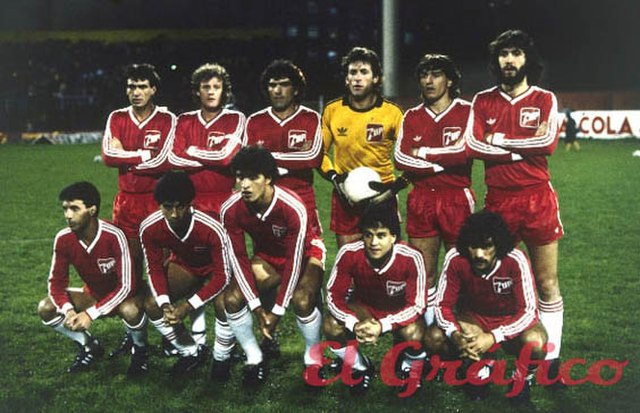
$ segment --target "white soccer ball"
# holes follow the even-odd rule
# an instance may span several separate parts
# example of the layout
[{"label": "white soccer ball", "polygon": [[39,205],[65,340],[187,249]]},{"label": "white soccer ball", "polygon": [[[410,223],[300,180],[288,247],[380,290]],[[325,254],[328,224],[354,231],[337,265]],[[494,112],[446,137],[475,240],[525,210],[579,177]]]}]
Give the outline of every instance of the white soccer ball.
[{"label": "white soccer ball", "polygon": [[369,182],[374,181],[381,182],[381,178],[377,172],[371,168],[362,166],[354,169],[348,173],[347,177],[343,183],[343,189],[345,194],[352,203],[357,203],[373,197],[379,195],[379,192],[374,190],[369,187]]}]

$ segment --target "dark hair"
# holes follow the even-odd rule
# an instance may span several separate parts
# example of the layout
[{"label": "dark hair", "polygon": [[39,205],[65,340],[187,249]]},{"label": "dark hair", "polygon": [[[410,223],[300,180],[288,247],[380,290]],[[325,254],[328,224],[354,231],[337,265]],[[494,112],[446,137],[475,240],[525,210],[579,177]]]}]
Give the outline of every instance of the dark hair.
[{"label": "dark hair", "polygon": [[256,176],[261,174],[268,178],[275,180],[279,175],[276,161],[271,153],[262,146],[248,146],[240,149],[238,153],[233,158],[231,162],[231,167],[235,176],[239,173],[245,176]]},{"label": "dark hair", "polygon": [[470,257],[468,249],[471,246],[481,245],[489,239],[491,239],[496,248],[496,256],[500,259],[506,256],[515,247],[515,238],[500,215],[495,213],[484,210],[470,215],[465,221],[459,233],[456,243],[456,248],[461,255],[469,259]]},{"label": "dark hair", "polygon": [[380,59],[377,53],[370,49],[363,47],[353,47],[342,59],[341,65],[344,77],[347,76],[350,64],[358,61],[370,64],[374,77],[379,77],[379,81],[376,86],[376,90],[380,91],[383,79],[383,73]]},{"label": "dark hair", "polygon": [[499,79],[500,75],[500,69],[498,61],[498,57],[501,50],[507,48],[517,48],[523,50],[525,55],[525,63],[524,72],[527,77],[528,84],[537,84],[540,78],[543,68],[540,56],[533,40],[528,34],[521,30],[507,30],[499,35],[496,39],[489,44],[490,62],[489,67],[494,76]]},{"label": "dark hair", "polygon": [[275,79],[275,80],[287,78],[291,81],[293,86],[298,93],[294,98],[295,103],[300,103],[304,98],[306,87],[306,79],[302,70],[291,61],[283,59],[277,59],[270,63],[261,74],[260,81],[261,91],[266,98],[268,98],[268,87],[270,79]]},{"label": "dark hair", "polygon": [[140,64],[132,64],[128,66],[125,70],[125,79],[140,80],[148,80],[151,87],[159,87],[160,83],[160,77],[157,72],[154,66],[145,62]]},{"label": "dark hair", "polygon": [[422,74],[432,70],[442,70],[445,74],[448,80],[452,82],[451,86],[448,89],[449,96],[452,98],[457,98],[461,94],[460,83],[462,76],[460,71],[450,56],[441,54],[425,54],[419,61],[416,67],[415,74],[419,81]]},{"label": "dark hair", "polygon": [[215,63],[205,63],[196,69],[191,76],[191,85],[194,96],[199,90],[200,85],[203,81],[207,81],[215,77],[221,80],[223,87],[221,103],[223,106],[233,101],[232,85],[229,73],[227,72],[226,68],[219,64]]},{"label": "dark hair", "polygon": [[360,232],[364,232],[364,229],[369,228],[387,228],[399,241],[401,237],[401,229],[397,211],[392,207],[394,203],[389,201],[376,205],[370,205],[365,211],[361,217],[358,225]]},{"label": "dark hair", "polygon": [[70,185],[61,190],[59,194],[59,201],[66,201],[81,200],[87,208],[92,206],[96,206],[96,215],[99,213],[101,201],[100,193],[92,183],[85,181],[77,182]]},{"label": "dark hair", "polygon": [[178,202],[178,203],[185,204],[192,202],[195,196],[195,190],[192,182],[187,173],[179,171],[168,171],[158,181],[154,189],[154,198],[158,204]]}]

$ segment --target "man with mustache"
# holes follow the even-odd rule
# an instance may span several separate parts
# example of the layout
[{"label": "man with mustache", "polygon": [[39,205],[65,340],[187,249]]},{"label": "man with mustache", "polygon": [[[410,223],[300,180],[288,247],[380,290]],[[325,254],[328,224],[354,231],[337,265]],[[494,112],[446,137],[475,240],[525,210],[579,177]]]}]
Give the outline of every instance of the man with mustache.
[{"label": "man with mustache", "polygon": [[558,141],[557,99],[553,93],[536,86],[542,70],[542,65],[533,41],[529,35],[520,30],[508,30],[497,37],[489,46],[491,58],[490,67],[497,78],[498,86],[478,93],[473,100],[466,138],[472,156],[483,160],[485,164],[485,182],[487,186],[485,209],[501,214],[517,241],[524,241],[529,254],[539,293],[540,318],[549,335],[549,341],[553,347],[547,355],[550,365],[550,378],[554,379],[558,374],[564,308],[558,280],[558,241],[564,233],[559,214],[558,198],[551,184],[547,158],[555,151]]},{"label": "man with mustache", "polygon": [[[548,340],[545,329],[538,320],[538,314],[535,284],[527,255],[514,247],[513,236],[499,214],[486,211],[469,215],[462,228],[454,248],[446,254],[434,305],[437,324],[428,328],[425,338],[430,351],[446,357],[461,357],[466,367],[482,358],[491,358],[491,348],[496,344],[501,344],[506,352],[518,356],[526,345],[532,346],[532,360],[542,360],[545,355],[544,346]],[[513,378],[524,384],[521,392],[511,400],[517,403],[526,403],[529,399],[529,393],[536,366],[522,365],[518,358]],[[465,389],[472,400],[483,400],[487,394],[491,363],[476,373],[485,382],[481,385],[467,383]]]}]

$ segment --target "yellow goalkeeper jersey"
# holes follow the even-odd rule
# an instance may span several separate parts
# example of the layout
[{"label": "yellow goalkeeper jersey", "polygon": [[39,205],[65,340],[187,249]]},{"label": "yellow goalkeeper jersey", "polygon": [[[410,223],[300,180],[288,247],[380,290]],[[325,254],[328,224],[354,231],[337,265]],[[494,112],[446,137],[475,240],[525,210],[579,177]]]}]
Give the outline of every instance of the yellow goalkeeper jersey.
[{"label": "yellow goalkeeper jersey", "polygon": [[[402,118],[402,111],[398,105],[380,97],[371,109],[360,111],[349,106],[347,97],[331,101],[325,106],[322,117],[322,130],[324,149],[324,154],[321,168],[324,173],[332,169],[341,174],[362,166],[370,167],[378,172],[383,182],[389,182],[394,180],[393,166],[392,160],[395,141],[400,130]],[[330,156],[330,150],[333,145],[333,161]]]}]

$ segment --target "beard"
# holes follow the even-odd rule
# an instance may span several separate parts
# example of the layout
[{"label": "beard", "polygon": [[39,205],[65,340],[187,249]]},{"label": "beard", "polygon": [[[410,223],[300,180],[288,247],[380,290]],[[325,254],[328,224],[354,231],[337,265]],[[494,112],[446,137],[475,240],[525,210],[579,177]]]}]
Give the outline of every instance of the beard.
[{"label": "beard", "polygon": [[511,67],[508,69],[515,70],[515,74],[511,75],[512,74],[506,75],[504,69],[501,69],[499,77],[499,83],[511,86],[517,85],[523,81],[526,75],[525,68],[526,70],[526,65],[518,69]]}]

